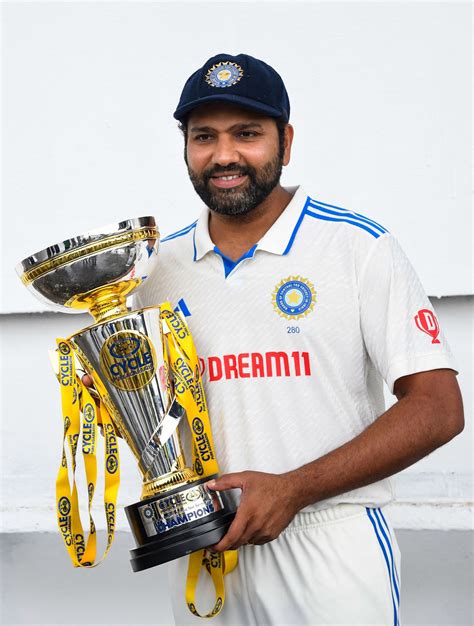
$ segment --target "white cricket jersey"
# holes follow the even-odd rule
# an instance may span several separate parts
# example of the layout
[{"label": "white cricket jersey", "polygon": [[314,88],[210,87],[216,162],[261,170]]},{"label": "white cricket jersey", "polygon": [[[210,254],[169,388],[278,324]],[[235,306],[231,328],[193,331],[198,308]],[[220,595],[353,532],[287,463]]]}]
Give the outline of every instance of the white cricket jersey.
[{"label": "white cricket jersey", "polygon": [[[149,306],[168,300],[185,314],[200,357],[218,459],[222,473],[250,470],[277,473],[287,472],[316,459],[356,437],[384,412],[383,379],[392,391],[394,383],[401,376],[439,368],[456,368],[448,346],[440,330],[434,312],[414,271],[394,237],[368,217],[312,199],[299,186],[288,206],[256,246],[235,263],[221,254],[210,238],[208,228],[209,209],[205,208],[196,222],[162,240],[159,254],[161,262],[137,297],[139,306]],[[382,506],[392,499],[391,481],[387,479],[312,505],[311,509],[322,509],[340,502]]]}]

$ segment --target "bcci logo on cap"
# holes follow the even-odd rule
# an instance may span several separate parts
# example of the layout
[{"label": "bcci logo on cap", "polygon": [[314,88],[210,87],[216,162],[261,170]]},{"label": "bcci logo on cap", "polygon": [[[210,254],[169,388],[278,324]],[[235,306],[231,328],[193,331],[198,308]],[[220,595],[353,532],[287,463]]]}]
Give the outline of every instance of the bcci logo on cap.
[{"label": "bcci logo on cap", "polygon": [[243,75],[243,69],[237,64],[233,62],[220,62],[220,63],[213,65],[207,72],[205,79],[210,86],[218,88],[224,88],[232,86],[239,82]]},{"label": "bcci logo on cap", "polygon": [[290,320],[295,320],[306,316],[313,310],[316,299],[316,293],[313,284],[307,279],[300,276],[289,276],[281,281],[277,284],[272,295],[272,301],[275,311],[281,316]]}]

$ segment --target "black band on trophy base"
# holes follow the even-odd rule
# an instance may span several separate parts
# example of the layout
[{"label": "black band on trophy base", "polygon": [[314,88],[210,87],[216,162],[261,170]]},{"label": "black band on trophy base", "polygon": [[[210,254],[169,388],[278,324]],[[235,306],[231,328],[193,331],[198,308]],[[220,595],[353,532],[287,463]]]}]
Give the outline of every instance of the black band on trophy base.
[{"label": "black band on trophy base", "polygon": [[131,557],[131,565],[134,572],[141,571],[187,555],[217,543],[226,533],[235,516],[235,512],[220,515],[220,519],[215,519],[211,521],[202,523],[196,528],[174,533],[172,537],[161,538],[152,543],[148,543],[130,551]]},{"label": "black band on trophy base", "polygon": [[206,488],[206,483],[214,477],[210,476],[136,503],[125,508],[126,513],[138,548],[131,550],[131,563],[133,571],[140,571],[186,555],[217,543],[226,533],[235,515],[232,504],[226,492],[216,492]]}]

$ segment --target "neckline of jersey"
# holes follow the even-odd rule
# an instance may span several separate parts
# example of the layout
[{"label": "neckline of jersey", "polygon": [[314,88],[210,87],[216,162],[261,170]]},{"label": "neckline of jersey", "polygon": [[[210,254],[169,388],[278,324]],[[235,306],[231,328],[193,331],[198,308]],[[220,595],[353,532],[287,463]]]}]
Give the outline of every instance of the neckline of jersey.
[{"label": "neckline of jersey", "polygon": [[[234,268],[240,261],[254,255],[256,250],[262,250],[282,256],[289,252],[302,219],[307,202],[307,195],[300,186],[286,188],[293,196],[286,208],[258,243],[252,248],[235,263],[229,259]],[[208,227],[210,210],[205,206],[198,219],[193,232],[193,241],[194,261],[200,261],[208,252],[217,252],[224,260],[224,255],[216,250],[216,246],[211,240]]]},{"label": "neckline of jersey", "polygon": [[222,259],[224,267],[225,277],[226,279],[230,274],[240,263],[246,259],[253,257],[255,252],[257,248],[257,245],[254,245],[244,254],[238,259],[234,261],[228,257],[216,246],[214,248],[214,252],[219,255]]}]

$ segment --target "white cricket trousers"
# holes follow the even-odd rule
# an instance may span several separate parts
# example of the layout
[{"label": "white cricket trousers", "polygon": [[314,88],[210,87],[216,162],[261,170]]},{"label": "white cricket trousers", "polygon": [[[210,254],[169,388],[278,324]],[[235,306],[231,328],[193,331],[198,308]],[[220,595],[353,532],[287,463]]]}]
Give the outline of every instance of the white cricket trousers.
[{"label": "white cricket trousers", "polygon": [[[399,626],[400,574],[400,552],[394,532],[386,515],[380,508],[367,508],[361,505],[341,504],[319,512],[300,512],[276,540],[261,546],[246,545],[239,549],[239,564],[235,571],[225,576],[226,592],[224,608],[218,616],[205,621],[210,626],[356,625],[376,625]],[[188,557],[169,563],[171,597],[176,626],[203,624],[203,620],[189,613],[184,597]],[[214,591],[208,575],[202,572],[196,597],[197,608],[203,614],[212,609],[215,600]]]}]

